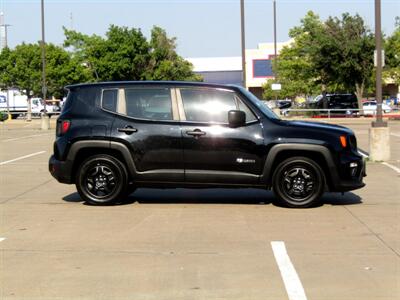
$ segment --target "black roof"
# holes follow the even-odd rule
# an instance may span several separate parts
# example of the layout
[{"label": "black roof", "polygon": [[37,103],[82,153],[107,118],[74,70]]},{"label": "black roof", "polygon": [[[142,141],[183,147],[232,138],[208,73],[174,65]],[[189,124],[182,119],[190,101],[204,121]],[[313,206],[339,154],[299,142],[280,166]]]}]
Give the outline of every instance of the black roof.
[{"label": "black roof", "polygon": [[237,88],[240,86],[228,84],[228,85],[199,82],[181,81],[111,81],[109,82],[105,82],[85,83],[70,85],[66,86],[65,88],[70,90],[71,89],[82,87],[94,87],[98,86],[105,87],[109,87],[125,85],[149,85],[149,86],[153,85],[174,86],[197,86],[202,87],[225,88]]}]

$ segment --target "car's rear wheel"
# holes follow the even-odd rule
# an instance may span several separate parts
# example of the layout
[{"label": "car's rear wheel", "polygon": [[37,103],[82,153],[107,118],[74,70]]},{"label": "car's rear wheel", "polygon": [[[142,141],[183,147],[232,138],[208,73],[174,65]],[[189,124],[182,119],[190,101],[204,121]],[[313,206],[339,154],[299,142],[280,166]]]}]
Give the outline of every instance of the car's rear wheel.
[{"label": "car's rear wheel", "polygon": [[279,164],[274,173],[273,178],[273,190],[278,199],[280,204],[288,207],[299,208],[303,208],[313,206],[318,203],[324,191],[325,183],[325,177],[323,172],[316,162],[306,157],[294,157],[285,160]]},{"label": "car's rear wheel", "polygon": [[100,205],[106,205],[113,204],[120,200],[123,201],[126,195],[127,183],[127,173],[125,168],[121,162],[111,156],[103,154],[99,154],[88,158],[82,163],[78,170],[78,175],[76,178],[76,186],[81,198],[89,204]]}]

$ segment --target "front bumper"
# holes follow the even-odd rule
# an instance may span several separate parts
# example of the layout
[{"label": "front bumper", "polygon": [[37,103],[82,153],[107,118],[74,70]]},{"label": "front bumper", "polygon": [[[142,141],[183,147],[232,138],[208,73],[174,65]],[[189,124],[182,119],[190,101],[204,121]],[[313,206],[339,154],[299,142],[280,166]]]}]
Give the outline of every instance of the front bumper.
[{"label": "front bumper", "polygon": [[[363,182],[363,178],[366,177],[366,163],[365,159],[360,159],[352,162],[358,163],[357,164],[357,169],[355,173],[355,176],[348,176],[344,179],[337,180],[337,181],[333,183],[333,187],[332,191],[335,192],[344,192],[354,190],[361,188],[365,186],[365,183]],[[345,169],[346,174],[347,173],[351,172],[350,171]]]},{"label": "front bumper", "polygon": [[72,174],[72,164],[69,160],[63,161],[58,160],[53,156],[55,155],[52,155],[49,160],[49,171],[54,178],[58,181],[62,183],[70,184],[74,183],[73,177]]}]

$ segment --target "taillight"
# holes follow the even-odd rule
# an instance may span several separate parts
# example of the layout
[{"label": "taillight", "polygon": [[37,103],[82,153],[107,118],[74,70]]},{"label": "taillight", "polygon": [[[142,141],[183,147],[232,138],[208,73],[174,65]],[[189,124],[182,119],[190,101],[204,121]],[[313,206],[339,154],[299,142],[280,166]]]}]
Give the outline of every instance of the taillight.
[{"label": "taillight", "polygon": [[345,148],[347,147],[347,140],[346,136],[342,135],[341,137],[340,135],[340,142],[342,147]]},{"label": "taillight", "polygon": [[58,122],[57,123],[57,131],[56,131],[58,136],[64,135],[64,134],[68,132],[69,129],[71,124],[70,120],[62,120]]}]

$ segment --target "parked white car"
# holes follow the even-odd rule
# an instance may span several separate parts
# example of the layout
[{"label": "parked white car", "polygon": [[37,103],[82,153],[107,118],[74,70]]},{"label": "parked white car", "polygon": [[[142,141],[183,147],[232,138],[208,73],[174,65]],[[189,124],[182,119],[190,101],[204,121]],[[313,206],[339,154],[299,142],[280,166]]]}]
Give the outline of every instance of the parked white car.
[{"label": "parked white car", "polygon": [[[31,104],[32,114],[36,115],[40,115],[43,111],[44,113],[44,101],[40,98],[32,98],[31,100]],[[58,107],[51,104],[47,104],[46,107],[46,112],[50,115],[51,115],[59,111],[59,109]]]},{"label": "parked white car", "polygon": [[[364,102],[363,105],[364,115],[375,115],[377,112],[377,102],[375,101],[366,101],[368,102]],[[382,111],[385,113],[390,113],[392,109],[391,108],[391,107],[383,103],[382,104]]]}]

